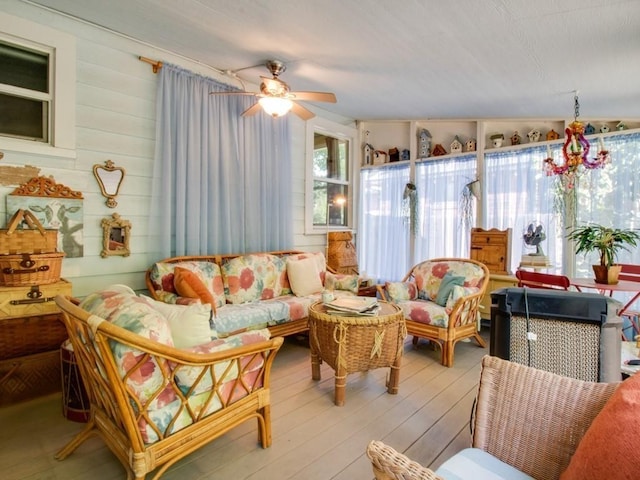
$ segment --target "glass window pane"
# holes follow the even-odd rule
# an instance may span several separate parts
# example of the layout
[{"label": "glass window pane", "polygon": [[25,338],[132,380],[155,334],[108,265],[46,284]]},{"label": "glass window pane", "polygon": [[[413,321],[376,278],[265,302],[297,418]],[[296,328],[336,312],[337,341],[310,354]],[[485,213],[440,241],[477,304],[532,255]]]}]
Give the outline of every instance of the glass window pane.
[{"label": "glass window pane", "polygon": [[318,177],[342,180],[347,182],[349,177],[348,170],[349,160],[348,155],[349,149],[348,140],[335,138],[316,132],[314,135],[314,144],[313,165],[314,177]]},{"label": "glass window pane", "polygon": [[47,111],[47,102],[8,95],[0,93],[0,134],[43,141],[48,141],[46,125]]},{"label": "glass window pane", "polygon": [[346,227],[348,224],[348,215],[347,217],[348,207],[346,201],[348,197],[348,187],[345,185],[333,184],[320,181],[314,181],[314,201],[313,224],[317,226],[337,226]]},{"label": "glass window pane", "polygon": [[49,55],[41,52],[36,52],[4,43],[0,43],[0,83],[36,91],[48,93],[49,89],[48,81],[49,59]]}]

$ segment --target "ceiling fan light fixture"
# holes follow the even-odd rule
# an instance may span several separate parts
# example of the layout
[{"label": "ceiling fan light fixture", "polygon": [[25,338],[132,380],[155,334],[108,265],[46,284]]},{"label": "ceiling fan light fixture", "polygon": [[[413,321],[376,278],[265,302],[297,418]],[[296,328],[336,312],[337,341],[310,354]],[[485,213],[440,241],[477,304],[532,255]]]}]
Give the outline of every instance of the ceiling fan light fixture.
[{"label": "ceiling fan light fixture", "polygon": [[290,99],[281,97],[261,97],[258,102],[266,113],[274,117],[278,117],[286,115],[293,107],[293,103]]}]

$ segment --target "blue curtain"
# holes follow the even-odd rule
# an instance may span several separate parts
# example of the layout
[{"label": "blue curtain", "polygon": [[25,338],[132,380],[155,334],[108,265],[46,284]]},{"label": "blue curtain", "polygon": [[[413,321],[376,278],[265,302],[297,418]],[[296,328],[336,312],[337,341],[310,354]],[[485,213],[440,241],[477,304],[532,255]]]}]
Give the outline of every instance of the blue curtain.
[{"label": "blue curtain", "polygon": [[291,248],[293,243],[292,222],[292,194],[290,132],[288,117],[272,118],[262,112],[252,117],[241,117],[241,113],[256,101],[252,95],[210,95],[210,92],[233,91],[237,89],[169,64],[163,64],[159,77],[156,108],[156,147],[153,177],[149,251],[161,258],[172,256],[278,250]]}]

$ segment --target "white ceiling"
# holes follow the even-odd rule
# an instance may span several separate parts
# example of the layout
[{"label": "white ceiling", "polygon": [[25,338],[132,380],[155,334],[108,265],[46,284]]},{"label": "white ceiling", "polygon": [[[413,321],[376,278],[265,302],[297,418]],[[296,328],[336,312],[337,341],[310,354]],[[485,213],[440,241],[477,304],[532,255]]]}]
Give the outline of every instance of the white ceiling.
[{"label": "white ceiling", "polygon": [[[338,104],[317,104],[323,109],[356,119],[492,118],[496,117],[573,118],[573,90],[579,90],[581,119],[640,118],[640,0],[224,0],[37,0],[33,1],[222,70],[236,70],[278,58],[289,66],[281,76],[294,90],[331,91],[337,95]],[[240,71],[239,77],[257,85],[260,75],[269,75],[264,66]]]}]

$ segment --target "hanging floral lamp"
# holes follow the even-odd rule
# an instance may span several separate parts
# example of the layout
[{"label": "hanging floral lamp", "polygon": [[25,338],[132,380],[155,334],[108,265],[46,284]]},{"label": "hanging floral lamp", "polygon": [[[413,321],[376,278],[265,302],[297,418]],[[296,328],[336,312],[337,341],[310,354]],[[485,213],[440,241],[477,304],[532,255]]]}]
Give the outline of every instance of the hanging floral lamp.
[{"label": "hanging floral lamp", "polygon": [[590,144],[584,135],[585,128],[582,122],[578,121],[579,113],[579,109],[578,92],[576,91],[574,97],[574,120],[565,130],[565,141],[562,148],[562,152],[564,163],[559,165],[555,161],[552,155],[550,147],[547,145],[547,157],[544,161],[544,169],[547,176],[556,175],[562,175],[563,182],[568,189],[573,189],[575,185],[576,180],[584,171],[598,168],[602,168],[611,161],[610,154],[605,148],[602,138],[599,138],[597,155],[593,159],[589,159]]}]

